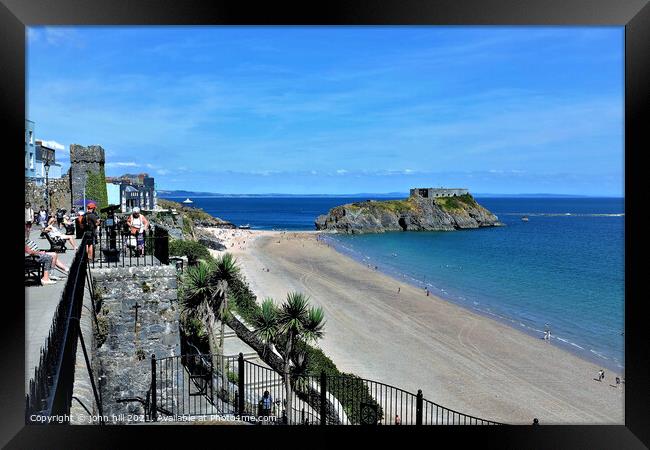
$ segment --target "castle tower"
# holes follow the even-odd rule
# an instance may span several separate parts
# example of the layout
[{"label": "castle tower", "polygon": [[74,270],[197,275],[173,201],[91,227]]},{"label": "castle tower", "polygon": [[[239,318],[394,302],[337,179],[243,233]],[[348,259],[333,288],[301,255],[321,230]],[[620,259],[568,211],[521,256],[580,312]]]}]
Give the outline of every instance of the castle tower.
[{"label": "castle tower", "polygon": [[86,147],[76,144],[70,144],[70,178],[71,206],[75,206],[80,205],[84,197],[84,188],[87,178],[88,172],[100,173],[104,174],[105,156],[105,151],[100,145],[93,145]]}]

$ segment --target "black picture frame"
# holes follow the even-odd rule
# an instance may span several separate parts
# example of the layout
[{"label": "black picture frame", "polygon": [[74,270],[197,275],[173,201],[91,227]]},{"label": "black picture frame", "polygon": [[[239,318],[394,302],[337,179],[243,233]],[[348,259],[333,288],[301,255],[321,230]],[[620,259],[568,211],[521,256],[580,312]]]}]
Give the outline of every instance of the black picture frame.
[{"label": "black picture frame", "polygon": [[[643,313],[644,296],[642,259],[645,240],[641,219],[645,197],[643,153],[649,150],[650,68],[650,6],[647,0],[540,0],[532,1],[510,0],[411,0],[302,2],[297,5],[289,4],[186,0],[0,0],[0,96],[2,120],[5,126],[5,185],[6,218],[11,219],[23,200],[15,192],[22,176],[18,148],[23,145],[25,109],[25,25],[134,25],[163,24],[187,25],[204,24],[227,25],[625,25],[625,293],[625,352],[626,369],[625,426],[433,427],[427,429],[408,427],[376,427],[369,431],[385,443],[389,437],[415,442],[413,434],[435,445],[442,438],[453,440],[455,446],[472,441],[481,447],[523,448],[643,448],[650,445],[650,394],[647,337],[644,332],[646,317]],[[13,448],[114,448],[136,443],[135,439],[166,442],[179,433],[193,445],[196,439],[207,438],[216,446],[215,437],[241,439],[241,427],[134,426],[86,427],[24,425],[24,306],[19,294],[5,296],[1,332],[2,363],[0,444]],[[309,430],[288,430],[307,446],[320,437],[333,438],[333,434],[360,433],[357,427],[314,427]],[[264,442],[279,446],[289,442],[267,427],[263,430],[270,438],[262,438],[260,427],[246,427],[246,446]],[[12,220],[7,220],[11,233],[11,254],[5,256],[5,284],[17,283],[17,265],[11,263],[17,256]]]}]

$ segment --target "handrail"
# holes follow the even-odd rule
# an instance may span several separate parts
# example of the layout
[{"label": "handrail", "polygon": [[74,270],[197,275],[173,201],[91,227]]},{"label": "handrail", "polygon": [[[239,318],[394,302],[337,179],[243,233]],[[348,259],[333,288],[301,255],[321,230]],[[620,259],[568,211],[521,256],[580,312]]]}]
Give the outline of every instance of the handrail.
[{"label": "handrail", "polygon": [[[26,396],[27,405],[26,418],[36,415],[61,416],[66,423],[69,416],[72,399],[72,391],[74,383],[74,367],[76,359],[77,345],[80,335],[78,323],[82,311],[87,269],[87,257],[85,249],[88,237],[84,237],[77,251],[70,267],[68,276],[53,318],[49,333],[41,350],[40,360],[29,383],[29,392]],[[100,412],[101,405],[95,396]]]},{"label": "handrail", "polygon": [[[505,425],[502,423],[481,418],[460,412],[423,398],[420,390],[417,394],[389,384],[351,375],[327,375],[322,373],[320,377],[313,375],[292,375],[291,379],[303,379],[308,383],[295,391],[296,397],[292,398],[292,405],[284,405],[298,415],[292,414],[293,417],[300,417],[303,413],[308,414],[312,423],[323,414],[327,417],[323,422],[321,417],[320,423],[333,424],[367,423],[368,408],[375,408],[377,420],[386,420],[390,414],[400,413],[403,423],[416,425],[429,424],[469,424]],[[269,367],[244,359],[241,352],[237,358],[239,366],[239,400],[245,399],[246,404],[254,405],[256,401],[249,400],[268,388],[279,401],[283,396],[284,375]],[[208,364],[215,357],[224,357],[234,361],[235,355],[208,354],[202,353],[195,347],[197,354],[189,354],[160,358],[161,362],[191,357]],[[320,410],[314,396],[320,396],[321,405]],[[162,387],[168,380],[161,380]],[[435,420],[431,420],[435,409]],[[439,413],[443,419],[438,421]],[[237,405],[236,397],[233,406]],[[322,404],[324,398],[327,404]],[[280,386],[275,385],[279,380]],[[295,406],[302,405],[302,409]],[[302,389],[307,385],[307,390]]]}]

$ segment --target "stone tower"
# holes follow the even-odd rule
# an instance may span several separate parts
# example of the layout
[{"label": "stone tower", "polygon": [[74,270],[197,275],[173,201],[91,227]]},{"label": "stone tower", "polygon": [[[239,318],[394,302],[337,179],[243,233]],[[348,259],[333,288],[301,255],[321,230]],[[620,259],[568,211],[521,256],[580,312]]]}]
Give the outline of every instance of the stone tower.
[{"label": "stone tower", "polygon": [[71,206],[77,207],[83,201],[84,193],[84,188],[86,181],[88,172],[103,172],[105,163],[105,151],[101,146],[93,145],[86,147],[76,144],[70,144],[70,178]]}]

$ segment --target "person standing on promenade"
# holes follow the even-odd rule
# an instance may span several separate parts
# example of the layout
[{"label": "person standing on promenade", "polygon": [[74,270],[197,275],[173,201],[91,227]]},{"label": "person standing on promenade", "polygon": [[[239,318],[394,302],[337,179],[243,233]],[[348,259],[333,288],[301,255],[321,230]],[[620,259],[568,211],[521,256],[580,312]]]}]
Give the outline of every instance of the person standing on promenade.
[{"label": "person standing on promenade", "polygon": [[130,234],[136,238],[137,252],[138,256],[144,255],[145,247],[144,235],[145,231],[149,228],[149,223],[145,216],[140,214],[140,207],[134,207],[131,215],[127,219],[127,223],[129,227]]},{"label": "person standing on promenade", "polygon": [[35,214],[30,202],[26,202],[25,205],[25,237],[28,238],[29,236],[34,219]]},{"label": "person standing on promenade", "polygon": [[397,425],[401,425],[401,419],[399,415],[395,415],[395,419],[394,424]]},{"label": "person standing on promenade", "polygon": [[39,224],[42,228],[46,228],[44,227],[47,226],[47,219],[48,219],[47,215],[47,211],[46,211],[44,206],[40,205],[40,210],[38,214],[38,220]]},{"label": "person standing on promenade", "polygon": [[99,217],[96,212],[96,207],[95,203],[89,203],[87,206],[87,213],[83,217],[83,228],[86,236],[89,236],[91,242],[87,244],[86,249],[89,260],[94,261],[94,246],[97,242],[97,238],[96,231],[99,225],[100,221]]}]

